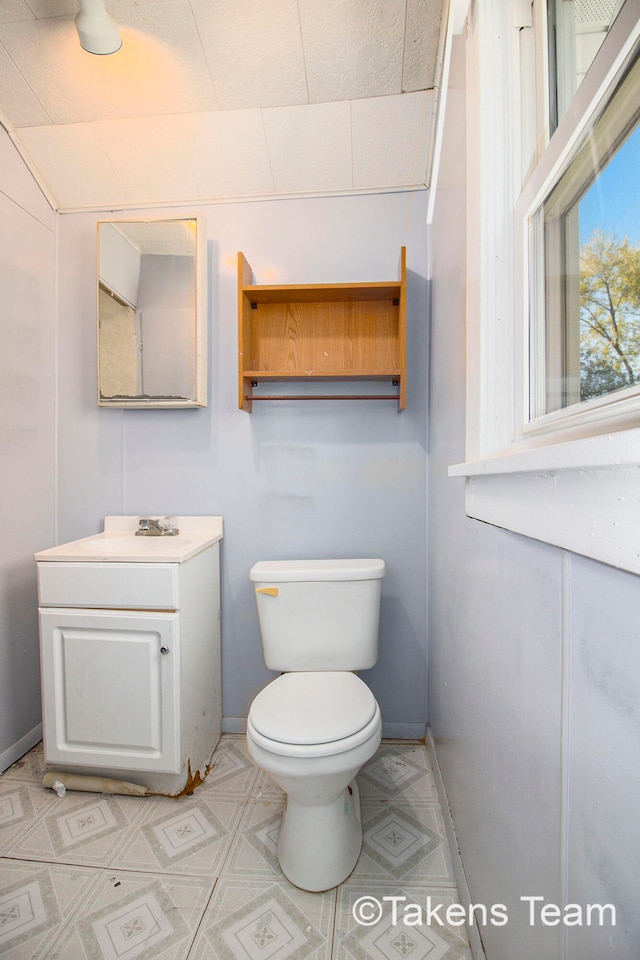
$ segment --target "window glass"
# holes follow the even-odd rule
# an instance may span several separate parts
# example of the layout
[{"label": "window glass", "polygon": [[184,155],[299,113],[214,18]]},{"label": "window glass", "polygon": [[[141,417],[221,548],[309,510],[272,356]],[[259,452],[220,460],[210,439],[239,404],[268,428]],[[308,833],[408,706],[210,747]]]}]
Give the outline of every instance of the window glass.
[{"label": "window glass", "polygon": [[550,86],[550,133],[554,131],[589,67],[625,0],[548,0]]},{"label": "window glass", "polygon": [[552,192],[533,218],[531,233],[532,318],[531,363],[531,411],[532,419],[577,404],[640,385],[640,168],[640,61],[636,61],[621,83],[615,95]]},{"label": "window glass", "polygon": [[640,127],[636,126],[630,136],[579,204],[580,246],[580,400],[588,400],[640,382],[640,176]]}]

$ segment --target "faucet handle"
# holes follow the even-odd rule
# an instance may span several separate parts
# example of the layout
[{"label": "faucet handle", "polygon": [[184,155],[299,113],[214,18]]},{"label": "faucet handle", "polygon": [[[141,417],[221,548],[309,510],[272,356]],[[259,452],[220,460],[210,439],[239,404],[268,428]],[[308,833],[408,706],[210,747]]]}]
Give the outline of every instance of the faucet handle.
[{"label": "faucet handle", "polygon": [[161,522],[161,525],[164,535],[171,536],[179,535],[176,516],[169,516],[165,516]]}]

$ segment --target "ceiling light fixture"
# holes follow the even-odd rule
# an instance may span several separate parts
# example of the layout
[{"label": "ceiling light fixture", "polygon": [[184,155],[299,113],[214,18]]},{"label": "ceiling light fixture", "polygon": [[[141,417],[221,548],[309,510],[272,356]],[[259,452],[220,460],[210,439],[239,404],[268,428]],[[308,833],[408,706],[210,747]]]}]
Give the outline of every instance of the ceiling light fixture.
[{"label": "ceiling light fixture", "polygon": [[113,53],[120,49],[122,42],[118,25],[115,19],[107,12],[104,0],[80,0],[80,10],[75,19],[75,23],[81,45],[85,50],[93,54],[104,55]]}]

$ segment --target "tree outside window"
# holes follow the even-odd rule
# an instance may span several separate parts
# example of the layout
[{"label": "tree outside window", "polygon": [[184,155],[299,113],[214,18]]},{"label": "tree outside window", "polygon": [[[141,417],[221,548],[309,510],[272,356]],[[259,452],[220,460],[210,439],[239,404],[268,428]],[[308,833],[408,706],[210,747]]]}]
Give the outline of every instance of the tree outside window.
[{"label": "tree outside window", "polygon": [[632,245],[628,239],[618,240],[615,235],[607,235],[596,229],[590,241],[582,247],[580,262],[580,400],[589,400],[640,383],[640,247]]}]

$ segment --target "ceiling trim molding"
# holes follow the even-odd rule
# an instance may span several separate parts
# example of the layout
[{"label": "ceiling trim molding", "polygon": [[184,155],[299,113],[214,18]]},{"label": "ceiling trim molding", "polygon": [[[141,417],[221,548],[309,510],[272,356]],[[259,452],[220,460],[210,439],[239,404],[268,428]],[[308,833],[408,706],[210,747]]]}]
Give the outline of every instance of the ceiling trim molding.
[{"label": "ceiling trim molding", "polygon": [[188,199],[146,202],[135,202],[112,204],[97,204],[88,206],[68,207],[54,207],[57,213],[63,215],[87,213],[118,213],[123,211],[158,210],[229,204],[292,200],[321,199],[327,197],[351,197],[403,193],[426,192],[429,188],[422,182],[421,184],[392,186],[386,187],[356,188],[310,192],[288,193],[274,193],[248,196],[240,195],[221,197],[196,197]]},{"label": "ceiling trim molding", "polygon": [[442,66],[439,72],[438,84],[435,88],[436,104],[436,113],[433,150],[431,168],[429,179],[430,190],[426,221],[427,225],[431,224],[433,220],[436,199],[445,122],[447,94],[449,82],[453,37],[464,34],[466,27],[466,21],[470,5],[470,0],[450,0],[445,14],[443,18],[443,29],[441,33],[441,60]]}]

